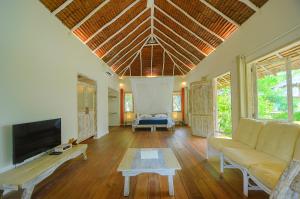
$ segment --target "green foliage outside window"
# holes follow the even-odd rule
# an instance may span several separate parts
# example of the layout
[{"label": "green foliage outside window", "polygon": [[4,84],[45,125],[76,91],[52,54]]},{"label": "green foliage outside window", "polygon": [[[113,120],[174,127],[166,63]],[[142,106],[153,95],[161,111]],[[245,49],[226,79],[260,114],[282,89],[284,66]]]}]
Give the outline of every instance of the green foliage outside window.
[{"label": "green foliage outside window", "polygon": [[221,131],[223,135],[228,137],[232,137],[232,133],[231,108],[231,91],[230,86],[225,86],[227,87],[220,88],[218,89],[217,94],[217,104],[218,122],[218,126],[220,133]]}]

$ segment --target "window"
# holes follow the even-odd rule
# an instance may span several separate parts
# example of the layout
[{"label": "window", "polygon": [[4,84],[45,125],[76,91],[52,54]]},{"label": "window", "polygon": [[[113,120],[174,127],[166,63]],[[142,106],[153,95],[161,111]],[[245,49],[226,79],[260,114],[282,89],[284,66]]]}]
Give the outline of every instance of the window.
[{"label": "window", "polygon": [[259,119],[276,120],[282,120],[300,122],[300,44],[296,45],[290,47],[272,54],[262,60],[253,63],[252,70],[255,73],[254,84],[254,116]]},{"label": "window", "polygon": [[181,112],[181,97],[180,93],[174,93],[173,96],[173,112]]},{"label": "window", "polygon": [[215,126],[216,130],[220,135],[218,136],[232,137],[232,130],[231,101],[231,74],[229,73],[225,73],[225,74],[218,76],[215,80],[215,108],[216,112],[215,117]]},{"label": "window", "polygon": [[133,97],[132,93],[125,93],[124,104],[125,102],[125,112],[133,112]]}]

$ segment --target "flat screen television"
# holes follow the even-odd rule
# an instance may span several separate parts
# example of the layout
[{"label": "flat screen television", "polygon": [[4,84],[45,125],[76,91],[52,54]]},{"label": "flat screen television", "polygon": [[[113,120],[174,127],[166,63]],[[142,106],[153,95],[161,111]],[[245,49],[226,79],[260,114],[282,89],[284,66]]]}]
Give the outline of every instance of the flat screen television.
[{"label": "flat screen television", "polygon": [[43,121],[13,125],[13,163],[16,164],[20,163],[27,159],[39,154],[47,151],[61,144],[61,118]]}]

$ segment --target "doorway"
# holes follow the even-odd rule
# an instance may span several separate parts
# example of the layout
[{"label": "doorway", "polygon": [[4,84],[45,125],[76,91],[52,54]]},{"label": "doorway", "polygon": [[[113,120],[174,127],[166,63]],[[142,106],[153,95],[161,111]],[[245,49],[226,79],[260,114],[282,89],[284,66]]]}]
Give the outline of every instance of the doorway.
[{"label": "doorway", "polygon": [[96,81],[90,79],[82,75],[78,75],[77,89],[78,117],[78,138],[77,143],[81,142],[91,137],[96,136],[97,128],[97,94],[97,90]]},{"label": "doorway", "polygon": [[119,107],[119,95],[118,91],[114,90],[115,89],[108,88],[108,104],[109,122],[109,127],[111,127],[120,126]]}]

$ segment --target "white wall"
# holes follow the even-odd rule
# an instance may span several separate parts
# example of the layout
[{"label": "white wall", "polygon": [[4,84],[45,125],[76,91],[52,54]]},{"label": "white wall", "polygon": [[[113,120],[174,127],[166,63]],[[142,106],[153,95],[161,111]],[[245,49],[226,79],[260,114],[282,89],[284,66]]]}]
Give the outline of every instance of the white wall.
[{"label": "white wall", "polygon": [[246,55],[248,61],[258,58],[279,48],[292,42],[300,39],[300,0],[269,0],[258,13],[255,14],[244,24],[240,28],[234,35],[218,47],[216,51],[201,62],[196,69],[190,72],[187,77],[189,83],[191,82],[200,80],[202,76],[215,77],[226,72],[230,71],[232,76],[232,100],[233,128],[236,128],[239,118],[239,109],[238,78],[236,62],[236,56],[241,55]]},{"label": "white wall", "polygon": [[25,1],[13,0],[0,1],[0,24],[1,28],[0,39],[0,91],[1,95],[0,100],[0,171],[12,165],[12,146],[11,125],[14,124],[48,119],[62,117],[62,139],[64,143],[71,138],[77,138],[77,95],[76,91],[77,77],[78,72],[96,81],[97,82],[98,116],[98,138],[108,132],[108,86],[112,88],[118,89],[118,79],[109,79],[104,75],[104,71],[107,70],[105,64],[94,56],[87,47],[77,39],[53,16],[49,12],[38,0],[29,0]]}]

